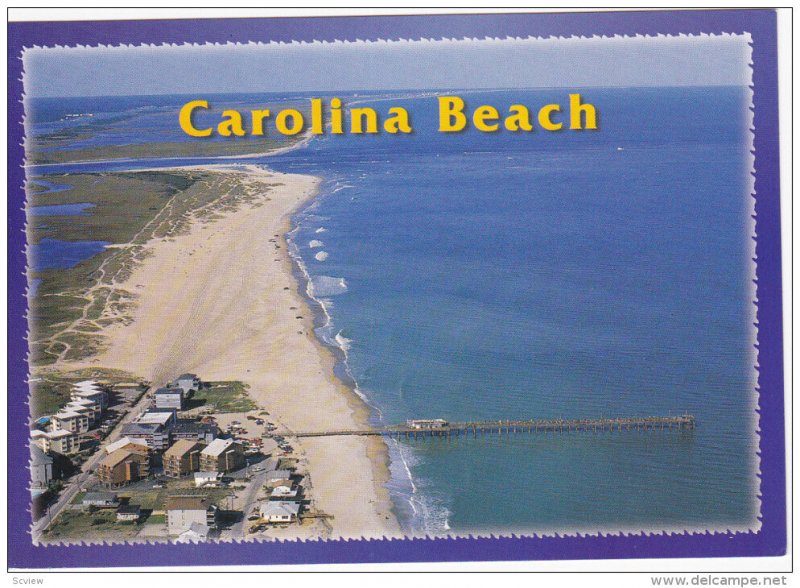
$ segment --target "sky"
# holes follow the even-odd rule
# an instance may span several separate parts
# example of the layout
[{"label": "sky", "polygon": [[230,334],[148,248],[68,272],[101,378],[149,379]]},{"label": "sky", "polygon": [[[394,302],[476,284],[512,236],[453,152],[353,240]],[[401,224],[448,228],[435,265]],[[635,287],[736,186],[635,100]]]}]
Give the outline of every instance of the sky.
[{"label": "sky", "polygon": [[24,51],[25,91],[29,97],[54,97],[310,91],[519,88],[547,87],[748,85],[751,77],[749,36],[724,35],[718,36],[541,39],[342,42],[336,43],[160,46],[81,48],[35,48]]}]

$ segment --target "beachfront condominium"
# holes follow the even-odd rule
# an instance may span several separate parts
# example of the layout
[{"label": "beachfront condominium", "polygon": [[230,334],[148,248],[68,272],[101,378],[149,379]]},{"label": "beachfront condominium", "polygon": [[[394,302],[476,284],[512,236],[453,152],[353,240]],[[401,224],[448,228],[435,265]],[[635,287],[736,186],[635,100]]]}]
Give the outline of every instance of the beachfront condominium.
[{"label": "beachfront condominium", "polygon": [[148,449],[136,444],[130,444],[124,448],[119,449],[107,455],[100,463],[96,472],[101,483],[110,487],[114,487],[145,478],[149,475],[150,457]]},{"label": "beachfront condominium", "polygon": [[51,417],[51,431],[63,430],[78,434],[83,433],[88,431],[90,426],[90,420],[88,415],[68,410],[62,410]]},{"label": "beachfront condominium", "polygon": [[150,411],[142,414],[135,422],[127,424],[123,428],[122,434],[133,439],[140,439],[146,441],[149,447],[155,451],[164,451],[169,447],[170,433],[170,427],[175,423],[175,411],[169,411],[160,412],[156,411]]},{"label": "beachfront condominium", "polygon": [[200,466],[200,453],[206,447],[205,444],[186,439],[182,439],[175,442],[163,455],[163,462],[164,474],[170,477],[179,478],[199,470]]},{"label": "beachfront condominium", "polygon": [[88,380],[76,383],[73,387],[71,393],[71,400],[75,401],[81,399],[86,399],[96,401],[100,405],[102,412],[108,408],[108,393],[106,387],[92,380]]},{"label": "beachfront condominium", "polygon": [[79,448],[78,436],[73,432],[61,429],[52,431],[44,431],[38,430],[32,431],[31,436],[32,441],[38,445],[45,453],[55,453],[63,455],[69,455],[77,452]]},{"label": "beachfront condominium", "polygon": [[216,439],[203,450],[200,455],[200,469],[204,471],[217,472],[230,472],[244,467],[245,463],[244,451],[242,445],[230,439]]}]

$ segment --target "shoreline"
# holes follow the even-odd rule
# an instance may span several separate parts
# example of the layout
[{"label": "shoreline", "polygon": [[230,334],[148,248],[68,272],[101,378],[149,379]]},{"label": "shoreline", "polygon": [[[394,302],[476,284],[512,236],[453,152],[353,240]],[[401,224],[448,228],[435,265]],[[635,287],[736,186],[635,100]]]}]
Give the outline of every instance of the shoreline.
[{"label": "shoreline", "polygon": [[[161,161],[179,162],[175,165],[163,168],[137,169],[131,171],[142,171],[186,169],[198,169],[215,167],[214,161],[223,160],[233,160],[256,159],[278,155],[303,147],[309,144],[314,136],[308,130],[297,142],[284,146],[274,148],[264,152],[256,152],[244,154],[230,155],[175,156],[171,157],[157,158]],[[134,164],[138,162],[147,161],[153,158],[145,157],[132,158],[121,158],[100,160],[96,159],[80,160],[66,162],[42,163],[27,163],[23,166],[26,170],[33,170],[37,168],[105,164],[123,164],[127,163]],[[181,160],[195,161],[200,160],[209,160],[209,163],[180,165]],[[47,171],[39,175],[48,175]]]},{"label": "shoreline", "polygon": [[[137,299],[129,324],[105,328],[108,347],[85,362],[67,362],[62,367],[102,367],[126,369],[159,383],[177,373],[192,371],[209,380],[241,380],[250,386],[250,397],[288,431],[319,427],[368,425],[371,411],[361,397],[334,373],[337,357],[314,333],[314,311],[302,291],[305,286],[294,273],[296,261],[289,252],[288,241],[293,215],[318,194],[319,177],[267,171],[254,165],[219,164],[177,168],[213,174],[214,179],[257,193],[256,202],[242,202],[235,210],[219,213],[213,221],[193,220],[188,233],[147,243],[150,254],[122,285],[133,290]],[[389,537],[403,535],[386,485],[390,480],[389,449],[384,440],[376,438],[305,439],[295,444],[307,461],[316,508],[334,516],[329,538]]]}]

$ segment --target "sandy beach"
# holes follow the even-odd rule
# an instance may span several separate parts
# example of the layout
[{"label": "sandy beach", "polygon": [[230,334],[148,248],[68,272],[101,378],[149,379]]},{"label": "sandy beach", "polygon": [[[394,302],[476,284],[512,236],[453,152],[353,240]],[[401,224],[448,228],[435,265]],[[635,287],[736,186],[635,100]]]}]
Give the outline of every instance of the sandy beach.
[{"label": "sandy beach", "polygon": [[[334,356],[313,336],[313,315],[298,290],[284,236],[289,229],[291,213],[315,194],[319,181],[315,177],[273,173],[254,166],[213,166],[190,168],[225,180],[222,184],[244,190],[249,197],[234,210],[216,210],[211,217],[197,218],[184,234],[147,242],[148,255],[122,285],[136,296],[129,324],[114,325],[106,330],[107,349],[84,364],[126,370],[159,385],[182,372],[194,372],[206,380],[239,380],[248,384],[252,399],[271,414],[271,419],[288,431],[365,427],[369,411],[360,399],[333,374]],[[378,438],[335,437],[305,440],[295,447],[307,461],[315,507],[332,516],[330,538],[397,536],[401,535],[385,485],[389,476],[385,443]]]}]

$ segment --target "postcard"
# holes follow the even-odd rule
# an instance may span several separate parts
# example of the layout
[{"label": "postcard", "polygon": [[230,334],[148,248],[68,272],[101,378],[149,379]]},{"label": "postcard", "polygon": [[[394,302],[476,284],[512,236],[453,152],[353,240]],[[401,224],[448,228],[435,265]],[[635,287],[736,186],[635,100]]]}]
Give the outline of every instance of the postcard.
[{"label": "postcard", "polygon": [[780,219],[775,12],[767,10],[561,13],[16,23],[9,24],[9,457],[10,565],[21,568],[572,559],[780,555],[786,550]]}]

